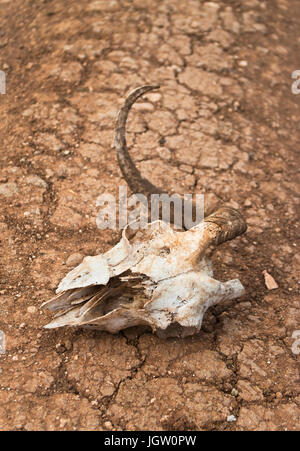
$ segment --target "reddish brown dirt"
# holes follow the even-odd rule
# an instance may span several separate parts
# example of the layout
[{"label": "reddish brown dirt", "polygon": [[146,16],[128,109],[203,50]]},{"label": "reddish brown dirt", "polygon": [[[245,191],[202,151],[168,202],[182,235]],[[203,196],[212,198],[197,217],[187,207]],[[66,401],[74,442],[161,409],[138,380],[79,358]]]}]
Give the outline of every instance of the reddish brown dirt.
[{"label": "reddish brown dirt", "polygon": [[[43,430],[79,429],[168,430],[300,430],[299,355],[292,352],[293,332],[300,329],[299,302],[299,230],[297,224],[299,148],[300,137],[299,118],[300,97],[291,93],[291,73],[300,67],[300,3],[296,0],[246,1],[153,0],[61,1],[0,0],[0,67],[7,75],[7,94],[0,96],[1,146],[0,179],[1,280],[0,293],[0,329],[6,333],[6,354],[0,356],[0,429]],[[209,202],[227,202],[243,211],[250,228],[244,236],[222,246],[213,255],[216,276],[224,281],[238,276],[247,289],[243,299],[222,304],[208,312],[200,335],[182,340],[161,340],[143,329],[131,329],[117,335],[69,329],[46,331],[41,328],[51,317],[40,309],[41,303],[51,297],[61,277],[85,255],[94,255],[107,249],[118,241],[118,232],[98,230],[95,223],[97,196],[105,191],[116,195],[119,185],[124,185],[112,147],[114,122],[117,111],[127,91],[142,84],[155,82],[162,85],[160,94],[149,94],[130,116],[131,152],[145,176],[169,191],[206,193]],[[267,291],[262,274],[266,268],[280,286],[277,290]]]}]

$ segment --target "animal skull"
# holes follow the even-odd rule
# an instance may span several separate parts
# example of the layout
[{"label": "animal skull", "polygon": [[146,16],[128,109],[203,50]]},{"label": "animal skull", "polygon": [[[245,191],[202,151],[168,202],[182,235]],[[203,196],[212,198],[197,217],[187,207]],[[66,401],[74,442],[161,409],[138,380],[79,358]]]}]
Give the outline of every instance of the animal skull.
[{"label": "animal skull", "polygon": [[184,337],[195,333],[200,330],[204,313],[211,306],[223,301],[237,298],[245,292],[239,280],[235,279],[224,283],[214,279],[211,262],[205,257],[205,251],[210,244],[218,245],[243,233],[246,229],[246,225],[240,213],[229,207],[224,207],[205,219],[201,223],[185,232],[175,230],[169,225],[161,221],[150,222],[146,229],[140,230],[130,240],[128,226],[123,232],[121,241],[106,253],[86,258],[61,281],[57,290],[57,296],[42,305],[50,310],[60,312],[45,328],[53,328],[65,326],[79,326],[103,330],[113,333],[132,326],[147,325],[161,337],[178,336]]},{"label": "animal skull", "polygon": [[[184,232],[175,231],[171,226],[161,221],[151,222],[146,228],[136,233],[133,239],[129,238],[129,226],[124,229],[121,241],[105,254],[86,258],[62,280],[57,290],[57,296],[44,304],[49,310],[59,312],[46,327],[79,326],[103,330],[113,333],[132,326],[147,325],[160,336],[188,336],[200,330],[204,313],[209,307],[222,301],[237,298],[243,294],[244,289],[239,280],[233,280],[223,283],[214,279],[211,264],[204,255],[207,247],[212,244],[216,245],[232,239],[246,231],[246,225],[240,213],[232,208],[224,207],[206,218],[196,226]],[[145,93],[160,87],[147,85],[138,88],[130,93],[118,115],[115,132],[115,147],[121,172],[133,192],[143,193],[148,199],[153,194],[164,192],[149,181],[143,178],[130,157],[126,144],[125,130],[128,114],[135,101]],[[170,211],[173,223],[175,218],[174,211]]]}]

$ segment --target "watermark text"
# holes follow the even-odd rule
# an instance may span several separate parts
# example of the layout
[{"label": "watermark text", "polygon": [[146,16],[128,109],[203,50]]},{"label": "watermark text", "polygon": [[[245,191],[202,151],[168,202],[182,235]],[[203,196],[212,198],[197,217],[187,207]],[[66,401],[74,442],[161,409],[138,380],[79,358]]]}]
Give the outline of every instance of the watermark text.
[{"label": "watermark text", "polygon": [[5,334],[4,332],[0,330],[0,354],[5,354],[6,350],[6,339]]},{"label": "watermark text", "polygon": [[181,229],[184,228],[188,229],[200,223],[204,218],[204,194],[198,194],[194,195],[188,193],[181,196],[175,194],[169,195],[165,193],[156,194],[152,194],[149,200],[144,194],[134,194],[127,197],[127,186],[120,186],[118,201],[112,194],[104,193],[97,198],[96,205],[101,208],[97,216],[96,221],[98,228],[104,230],[104,229],[123,230],[129,223],[132,229],[145,229],[149,221],[153,222],[160,219],[166,222],[174,224],[175,228]]},{"label": "watermark text", "polygon": [[296,95],[300,94],[300,70],[296,70],[291,74],[292,79],[294,79],[296,80],[292,83],[291,90],[294,95]]},{"label": "watermark text", "polygon": [[292,350],[293,354],[298,355],[300,354],[300,330],[293,331],[292,338],[295,339],[295,340],[292,345]]},{"label": "watermark text", "polygon": [[6,94],[6,76],[4,71],[0,70],[0,94]]}]

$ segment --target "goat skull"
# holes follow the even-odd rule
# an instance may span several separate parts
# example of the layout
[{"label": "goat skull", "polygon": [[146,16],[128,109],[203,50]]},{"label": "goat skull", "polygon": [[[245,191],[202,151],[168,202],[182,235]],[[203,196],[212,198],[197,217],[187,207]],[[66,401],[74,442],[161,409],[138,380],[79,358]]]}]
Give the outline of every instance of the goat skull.
[{"label": "goat skull", "polygon": [[[205,250],[211,243],[216,245],[232,239],[246,231],[246,225],[240,213],[232,208],[224,207],[206,218],[196,226],[184,232],[174,231],[171,226],[161,221],[151,222],[146,229],[138,231],[131,241],[128,236],[129,227],[124,229],[121,241],[105,254],[86,258],[62,280],[57,290],[57,296],[44,304],[50,311],[60,311],[46,327],[79,326],[104,330],[114,333],[129,327],[139,325],[148,325],[161,337],[190,335],[200,330],[204,313],[209,307],[222,301],[237,298],[243,294],[244,289],[239,280],[233,280],[223,283],[214,279],[211,264],[205,256]],[[133,91],[127,98],[118,116],[115,133],[115,146],[121,171],[130,188],[135,192],[144,193],[148,199],[151,194],[163,192],[141,176],[130,156],[126,146],[125,127],[129,111],[134,102],[142,95],[159,86],[143,86]]]},{"label": "goat skull", "polygon": [[61,311],[45,328],[53,328],[67,326],[76,326],[87,327],[115,333],[128,327],[139,325],[148,325],[160,336],[165,338],[171,336],[185,336],[193,334],[200,330],[204,313],[209,307],[222,301],[237,298],[245,292],[240,280],[233,280],[223,283],[214,279],[211,264],[204,254],[207,247],[212,244],[218,244],[234,238],[245,231],[246,225],[240,213],[229,207],[224,207],[205,219],[198,225],[185,232],[176,231],[169,225],[161,221],[150,222],[146,229],[138,231],[130,241],[128,235],[128,228],[124,229],[122,238],[118,244],[106,253],[86,258],[62,280],[57,290],[57,296],[44,304],[51,311]]}]

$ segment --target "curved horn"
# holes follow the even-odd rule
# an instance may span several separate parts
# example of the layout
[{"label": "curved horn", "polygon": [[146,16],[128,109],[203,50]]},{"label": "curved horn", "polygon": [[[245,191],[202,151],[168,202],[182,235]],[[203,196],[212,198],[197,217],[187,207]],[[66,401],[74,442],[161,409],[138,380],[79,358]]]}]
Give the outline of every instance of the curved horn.
[{"label": "curved horn", "polygon": [[231,207],[222,207],[216,211],[216,212],[204,219],[204,223],[209,231],[209,242],[218,245],[222,243],[233,239],[238,236],[242,234],[247,230],[247,226],[240,212]]},{"label": "curved horn", "polygon": [[118,161],[122,174],[131,190],[135,193],[140,193],[145,195],[149,199],[152,194],[160,194],[165,192],[154,186],[151,182],[146,179],[144,179],[132,160],[128,152],[125,133],[126,133],[126,123],[129,111],[138,98],[147,92],[152,90],[159,89],[159,85],[147,85],[138,88],[131,92],[125,101],[125,102],[118,115],[115,131],[115,139],[114,144],[117,154]]},{"label": "curved horn", "polygon": [[201,238],[198,249],[194,252],[190,258],[195,261],[200,261],[202,258],[207,248],[211,245],[217,245],[233,239],[242,234],[247,230],[247,226],[240,212],[231,207],[222,207],[211,215],[205,218],[203,222],[189,230],[201,230]]},{"label": "curved horn", "polygon": [[[149,201],[151,194],[162,194],[166,192],[154,186],[151,182],[144,178],[136,167],[128,152],[126,141],[126,123],[130,109],[137,99],[147,92],[154,90],[159,89],[160,85],[145,85],[134,90],[130,93],[125,102],[118,115],[115,131],[115,139],[114,144],[117,154],[118,161],[122,174],[131,190],[135,193],[144,194]],[[223,207],[208,217],[204,220],[209,231],[208,238],[209,243],[213,242],[217,245],[234,238],[245,232],[247,228],[246,224],[241,214],[236,210],[230,207]],[[174,217],[174,212],[171,210],[171,216]],[[193,207],[194,209],[194,202],[192,202]]]},{"label": "curved horn", "polygon": [[[115,131],[115,135],[114,146],[116,150],[119,166],[123,176],[132,192],[137,193],[144,194],[151,205],[151,194],[168,194],[167,192],[153,185],[151,182],[144,178],[136,167],[128,151],[126,141],[126,123],[130,109],[137,99],[147,92],[160,88],[160,85],[145,85],[132,91],[126,99],[125,102],[118,115]],[[170,207],[170,222],[174,223],[175,214],[174,209],[175,207],[173,202]],[[162,218],[162,206],[159,204],[159,218]],[[192,203],[192,210],[194,213],[195,209]],[[183,224],[183,220],[180,223],[181,226]]]}]

